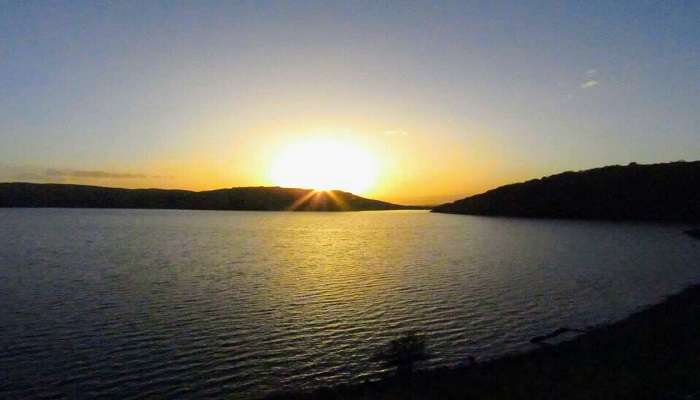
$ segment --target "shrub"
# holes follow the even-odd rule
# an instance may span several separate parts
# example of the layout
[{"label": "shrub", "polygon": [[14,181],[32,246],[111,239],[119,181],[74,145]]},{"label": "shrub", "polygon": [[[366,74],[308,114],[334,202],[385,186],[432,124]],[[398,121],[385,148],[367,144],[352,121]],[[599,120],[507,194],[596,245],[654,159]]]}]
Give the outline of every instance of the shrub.
[{"label": "shrub", "polygon": [[429,358],[426,348],[426,340],[424,336],[414,333],[410,333],[398,338],[390,341],[382,350],[375,354],[373,360],[382,362],[388,366],[396,368],[398,375],[412,373],[416,362],[425,360]]}]

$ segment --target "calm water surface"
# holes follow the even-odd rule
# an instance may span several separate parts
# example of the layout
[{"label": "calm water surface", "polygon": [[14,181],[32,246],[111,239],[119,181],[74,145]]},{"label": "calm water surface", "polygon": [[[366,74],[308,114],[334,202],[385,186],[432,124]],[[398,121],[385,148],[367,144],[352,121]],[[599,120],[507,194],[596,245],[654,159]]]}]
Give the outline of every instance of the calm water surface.
[{"label": "calm water surface", "polygon": [[116,210],[0,209],[0,398],[118,397],[122,398],[203,397],[256,398],[274,389],[300,389],[377,377],[387,372],[368,359],[382,344],[410,330],[426,333],[433,356],[423,367],[459,364],[470,354],[482,359],[529,348],[528,340],[562,326],[581,327],[617,319],[700,280],[700,242],[682,235],[683,226],[471,217],[412,211],[346,213],[288,213]]}]

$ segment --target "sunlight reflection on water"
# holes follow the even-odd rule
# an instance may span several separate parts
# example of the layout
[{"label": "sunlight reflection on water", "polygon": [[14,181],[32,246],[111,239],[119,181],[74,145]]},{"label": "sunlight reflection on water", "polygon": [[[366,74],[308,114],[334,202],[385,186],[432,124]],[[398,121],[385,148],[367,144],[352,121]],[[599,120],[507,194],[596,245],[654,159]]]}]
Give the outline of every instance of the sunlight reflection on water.
[{"label": "sunlight reflection on water", "polygon": [[0,365],[7,366],[0,381],[0,395],[12,397],[93,396],[217,396],[254,397],[273,389],[304,388],[381,376],[381,367],[368,360],[381,344],[409,330],[426,333],[433,356],[423,367],[457,364],[472,354],[482,359],[528,348],[528,339],[563,326],[581,327],[623,317],[638,308],[699,280],[700,241],[686,239],[681,226],[469,217],[413,211],[338,213],[226,212],[118,210],[0,209],[0,305]]}]

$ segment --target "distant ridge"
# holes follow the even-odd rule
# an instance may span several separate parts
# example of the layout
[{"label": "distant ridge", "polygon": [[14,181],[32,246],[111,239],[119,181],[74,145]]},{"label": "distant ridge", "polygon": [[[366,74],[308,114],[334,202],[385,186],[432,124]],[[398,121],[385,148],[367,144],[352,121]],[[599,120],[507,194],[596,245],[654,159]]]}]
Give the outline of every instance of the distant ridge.
[{"label": "distant ridge", "polygon": [[434,208],[432,212],[502,216],[591,219],[667,221],[682,222],[700,222],[700,161],[688,162],[678,162],[644,165],[633,163],[626,166],[610,166],[577,172],[567,172],[521,183],[507,185],[473,196]]},{"label": "distant ridge", "polygon": [[277,211],[287,210],[302,211],[353,211],[407,209],[415,208],[364,198],[344,191],[316,191],[309,189],[270,187],[244,187],[197,192],[182,190],[144,189],[127,189],[80,185],[20,183],[0,183],[0,207],[51,207],[74,208],[120,208],[165,209],[220,210],[244,210]]}]

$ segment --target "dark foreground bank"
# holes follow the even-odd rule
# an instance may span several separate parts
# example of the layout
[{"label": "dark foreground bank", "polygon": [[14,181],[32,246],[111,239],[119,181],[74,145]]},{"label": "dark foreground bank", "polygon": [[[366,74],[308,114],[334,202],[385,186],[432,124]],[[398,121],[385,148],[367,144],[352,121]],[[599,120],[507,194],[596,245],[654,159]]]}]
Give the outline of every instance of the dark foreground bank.
[{"label": "dark foreground bank", "polygon": [[554,345],[544,345],[541,349],[474,365],[470,367],[446,368],[420,372],[407,379],[393,378],[378,382],[325,388],[309,393],[283,393],[269,396],[267,400],[290,399],[700,399],[700,286],[693,286],[659,304],[645,309],[624,320],[594,329],[570,341]]}]

